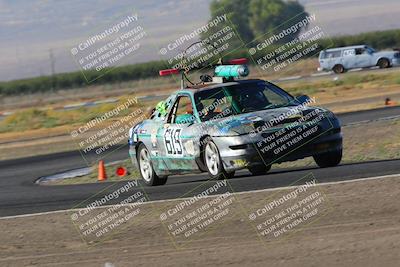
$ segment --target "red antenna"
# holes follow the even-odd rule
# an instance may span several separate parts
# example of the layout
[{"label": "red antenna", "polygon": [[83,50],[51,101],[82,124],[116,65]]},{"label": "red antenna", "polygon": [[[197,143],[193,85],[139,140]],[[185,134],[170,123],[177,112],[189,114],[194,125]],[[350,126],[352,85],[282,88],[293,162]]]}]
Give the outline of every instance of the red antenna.
[{"label": "red antenna", "polygon": [[164,70],[159,70],[159,75],[161,76],[165,76],[175,74],[179,74],[180,70],[176,69],[166,69]]},{"label": "red antenna", "polygon": [[248,60],[247,58],[239,58],[237,59],[233,59],[228,61],[227,63],[233,65],[242,65],[247,64]]}]

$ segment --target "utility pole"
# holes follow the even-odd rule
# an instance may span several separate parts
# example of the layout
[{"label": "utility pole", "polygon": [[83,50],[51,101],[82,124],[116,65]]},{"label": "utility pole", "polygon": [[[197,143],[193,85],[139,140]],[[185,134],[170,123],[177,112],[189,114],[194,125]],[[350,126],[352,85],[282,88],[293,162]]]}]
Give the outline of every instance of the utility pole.
[{"label": "utility pole", "polygon": [[51,71],[51,83],[52,89],[54,92],[56,83],[55,72],[55,60],[54,56],[53,51],[52,49],[49,49],[49,55]]}]

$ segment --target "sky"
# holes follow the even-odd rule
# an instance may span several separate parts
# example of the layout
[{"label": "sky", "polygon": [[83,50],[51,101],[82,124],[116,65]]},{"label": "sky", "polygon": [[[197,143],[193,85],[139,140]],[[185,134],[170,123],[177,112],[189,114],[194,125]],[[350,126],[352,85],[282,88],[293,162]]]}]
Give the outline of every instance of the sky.
[{"label": "sky", "polygon": [[[71,48],[91,36],[114,25],[128,14],[138,14],[140,25],[146,30],[146,37],[141,44],[140,52],[120,64],[127,64],[160,59],[158,52],[162,44],[166,43],[205,24],[209,19],[209,4],[211,0],[122,0],[117,1],[107,0],[0,0],[0,80],[9,80],[50,74],[52,62],[56,73],[79,70],[79,68],[71,54]],[[400,12],[400,0],[300,0],[305,5],[307,12],[316,14],[318,24],[331,36],[364,32],[369,31],[400,28],[400,20],[397,19]],[[49,60],[52,53],[53,60]]]}]

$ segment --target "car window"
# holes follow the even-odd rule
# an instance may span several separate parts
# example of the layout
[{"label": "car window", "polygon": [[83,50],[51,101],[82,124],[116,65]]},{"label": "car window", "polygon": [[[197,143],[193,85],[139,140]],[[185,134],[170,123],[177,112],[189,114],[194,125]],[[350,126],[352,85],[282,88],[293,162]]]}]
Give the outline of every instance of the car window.
[{"label": "car window", "polygon": [[168,122],[172,123],[176,123],[176,120],[177,116],[186,115],[192,115],[193,117],[193,108],[191,100],[189,96],[179,96],[175,103],[174,107],[172,109],[170,119],[169,117]]},{"label": "car window", "polygon": [[347,49],[349,50],[344,50],[343,55],[344,57],[349,56],[354,56],[355,54],[355,49]]},{"label": "car window", "polygon": [[366,50],[371,54],[376,52],[374,48],[373,50],[373,48],[368,46],[367,48],[366,46]]},{"label": "car window", "polygon": [[277,106],[285,105],[288,101],[287,99],[282,97],[282,96],[278,94],[274,91],[270,90],[263,90],[263,92],[265,96],[269,103],[274,103],[274,105],[279,105]]},{"label": "car window", "polygon": [[294,99],[283,90],[271,83],[265,82],[259,82],[255,83],[241,84],[217,88],[203,91],[196,93],[194,97],[201,121],[206,121],[238,114],[261,110],[270,109],[294,105]]},{"label": "car window", "polygon": [[193,115],[193,110],[191,101],[189,97],[185,96],[181,96],[180,98],[179,96],[178,106],[177,110],[176,115],[180,115],[189,114]]},{"label": "car window", "polygon": [[323,59],[336,58],[341,56],[341,51],[339,50],[337,51],[326,51],[325,53],[321,54],[321,59]]},{"label": "car window", "polygon": [[227,116],[232,115],[233,110],[231,109],[232,105],[232,97],[226,95],[223,90],[220,88],[216,89],[207,91],[196,94],[196,107],[200,117],[202,121],[205,121]]},{"label": "car window", "polygon": [[358,48],[356,49],[355,50],[355,54],[358,55],[368,54],[366,49],[362,48]]}]

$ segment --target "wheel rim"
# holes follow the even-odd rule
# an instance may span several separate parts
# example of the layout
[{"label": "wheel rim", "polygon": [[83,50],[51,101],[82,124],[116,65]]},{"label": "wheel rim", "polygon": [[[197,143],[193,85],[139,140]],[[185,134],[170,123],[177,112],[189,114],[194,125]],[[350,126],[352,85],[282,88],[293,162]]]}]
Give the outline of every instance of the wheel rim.
[{"label": "wheel rim", "polygon": [[205,154],[206,164],[209,171],[212,175],[217,175],[219,172],[220,163],[218,151],[215,145],[216,144],[209,142],[211,143],[208,143],[205,150]]},{"label": "wheel rim", "polygon": [[142,149],[139,156],[140,165],[140,169],[142,176],[144,180],[149,181],[151,180],[153,170],[152,170],[149,153],[147,149]]}]

